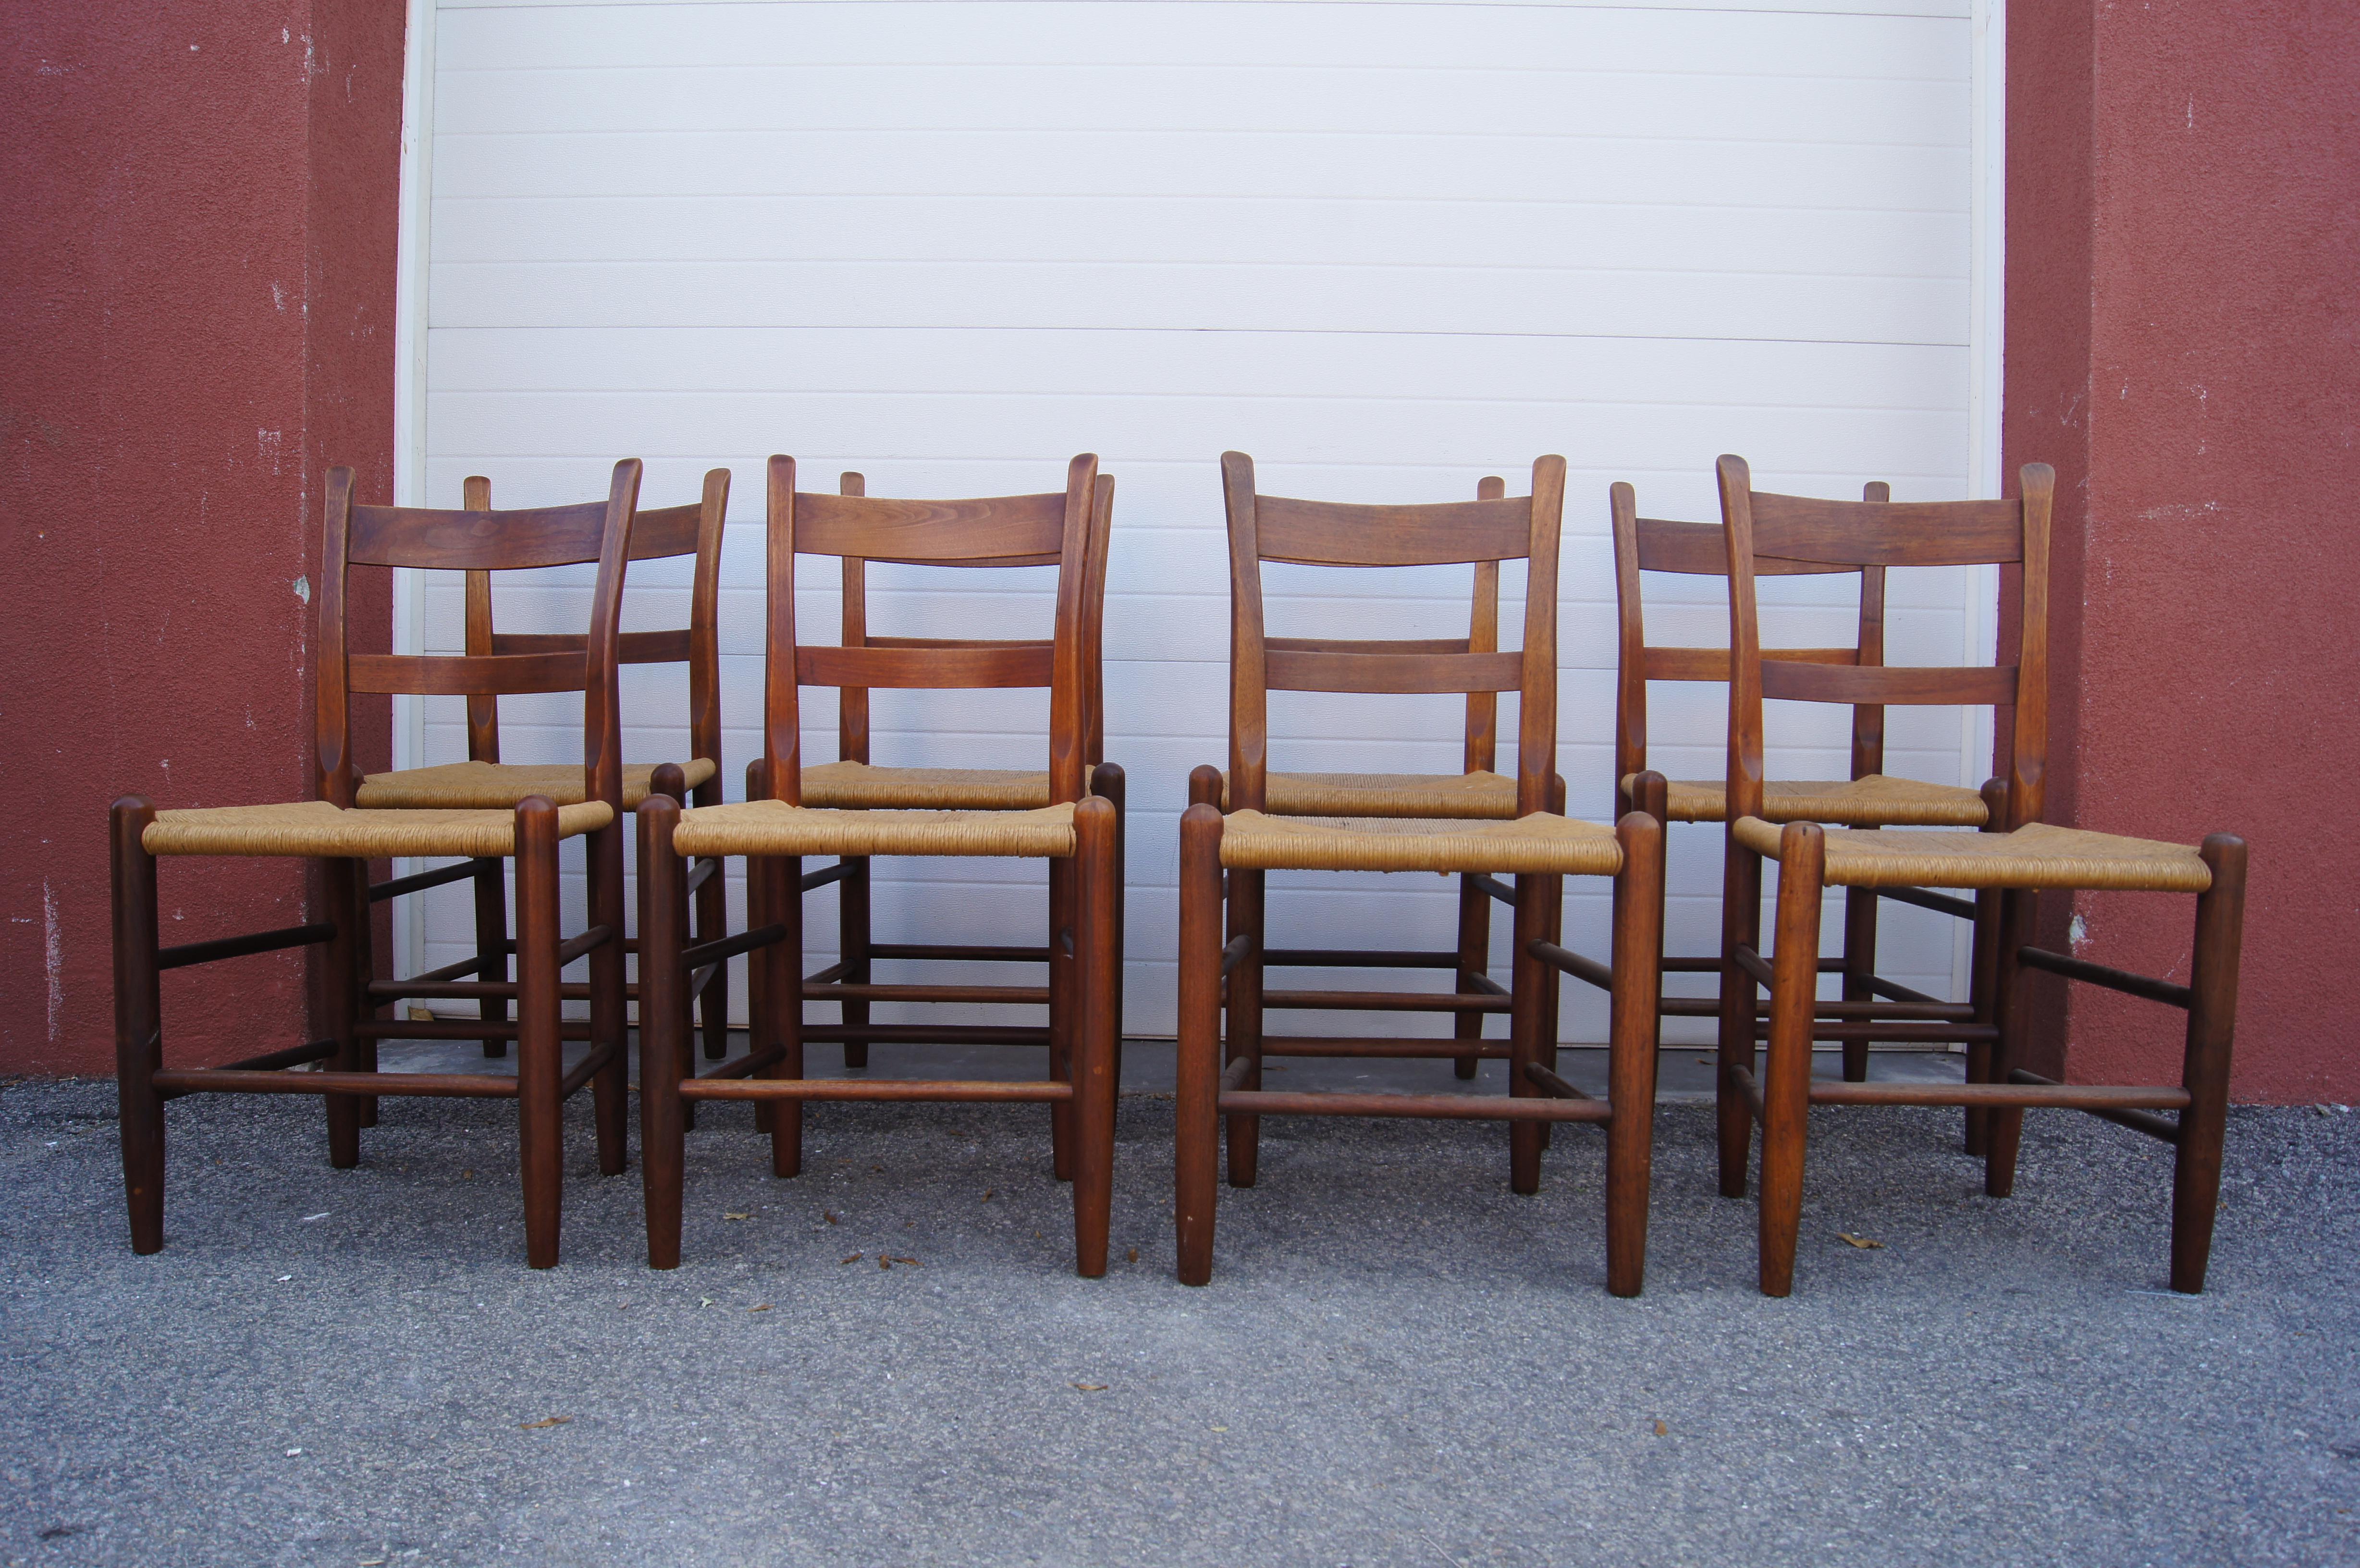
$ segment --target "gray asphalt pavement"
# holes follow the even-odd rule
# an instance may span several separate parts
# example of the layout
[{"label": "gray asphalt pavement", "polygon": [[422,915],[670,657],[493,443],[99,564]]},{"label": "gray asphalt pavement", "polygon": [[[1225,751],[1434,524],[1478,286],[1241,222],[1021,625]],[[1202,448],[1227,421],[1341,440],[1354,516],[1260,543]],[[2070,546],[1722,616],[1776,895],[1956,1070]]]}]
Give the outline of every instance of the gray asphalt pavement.
[{"label": "gray asphalt pavement", "polygon": [[330,1171],[312,1101],[190,1097],[171,1105],[167,1250],[137,1259],[126,1245],[110,1083],[15,1083],[0,1099],[0,1562],[28,1564],[1405,1564],[2360,1563],[2360,1113],[2236,1112],[2212,1291],[2191,1301],[2163,1290],[2168,1150],[2066,1112],[2034,1116],[2016,1199],[1985,1201],[1950,1113],[1889,1109],[1817,1112],[1797,1294],[1774,1302],[1754,1293],[1751,1208],[1714,1194],[1709,1109],[1662,1109],[1648,1291],[1633,1302],[1603,1294],[1599,1138],[1561,1131],[1538,1198],[1508,1194],[1504,1132],[1479,1124],[1267,1122],[1260,1187],[1224,1194],[1215,1283],[1194,1291],[1173,1281],[1168,1099],[1135,1093],[1121,1102],[1113,1269],[1098,1282],[1071,1275],[1068,1200],[1048,1175],[1045,1114],[1036,1107],[824,1106],[813,1114],[806,1177],[773,1181],[743,1107],[713,1112],[692,1139],[685,1267],[659,1276],[641,1266],[638,1179],[595,1176],[583,1102],[571,1124],[564,1264],[547,1274],[523,1269],[508,1106],[391,1100],[356,1171]]}]

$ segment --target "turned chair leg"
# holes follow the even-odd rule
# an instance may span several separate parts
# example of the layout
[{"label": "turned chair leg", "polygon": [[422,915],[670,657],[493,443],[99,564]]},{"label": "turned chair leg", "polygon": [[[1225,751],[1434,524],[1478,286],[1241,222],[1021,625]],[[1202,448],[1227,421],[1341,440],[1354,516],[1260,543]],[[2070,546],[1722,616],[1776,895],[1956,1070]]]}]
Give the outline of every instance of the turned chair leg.
[{"label": "turned chair leg", "polygon": [[1807,1141],[1823,864],[1823,833],[1816,823],[1789,823],[1782,830],[1767,1059],[1762,1082],[1763,1124],[1758,1273],[1761,1291],[1781,1298],[1791,1293],[1800,1215]]},{"label": "turned chair leg", "polygon": [[2174,1290],[2193,1294],[2203,1290],[2216,1213],[2223,1160],[2240,960],[2247,849],[2241,838],[2213,833],[2199,850],[2213,877],[2210,887],[2197,900],[2191,1007],[2187,1030],[2182,1081],[2191,1101],[2180,1115],[2175,1169],[2169,1283]]},{"label": "turned chair leg", "polygon": [[1612,1117],[1607,1128],[1607,1212],[1608,1289],[1613,1296],[1636,1297],[1643,1288],[1652,1171],[1652,1127],[1660,1030],[1662,922],[1664,910],[1665,830],[1659,820],[1633,811],[1617,824],[1625,860],[1613,886],[1609,1074]]},{"label": "turned chair leg", "polygon": [[670,845],[680,811],[668,800],[650,799],[639,811],[639,878],[640,949],[639,1069],[643,1186],[649,1265],[658,1269],[677,1268],[681,1250],[684,1152],[680,1082],[684,1074],[683,1045],[677,1021],[683,1013],[678,913],[683,898],[682,863]]},{"label": "turned chair leg", "polygon": [[[1249,1091],[1262,1090],[1264,978],[1265,874],[1258,870],[1231,870],[1228,875],[1228,928],[1229,939],[1248,937],[1248,949],[1232,972],[1229,983],[1226,1019],[1225,1070],[1242,1061],[1247,1064],[1237,1087]],[[1250,1188],[1257,1181],[1260,1116],[1235,1113],[1226,1117],[1228,1181],[1232,1187]]]},{"label": "turned chair leg", "polygon": [[1720,976],[1719,1043],[1716,1094],[1720,1194],[1741,1199],[1746,1194],[1754,1127],[1753,1112],[1737,1090],[1733,1074],[1740,1069],[1752,1073],[1755,1066],[1754,1020],[1757,989],[1753,975],[1737,965],[1732,955],[1738,945],[1759,949],[1761,882],[1761,858],[1727,836],[1722,905],[1722,959]]},{"label": "turned chair leg", "polygon": [[532,795],[516,808],[519,1003],[518,1072],[519,1136],[529,1266],[548,1269],[558,1263],[563,1176],[561,982],[557,957],[561,943],[558,847],[558,809],[545,797]]},{"label": "turned chair leg", "polygon": [[1073,1118],[1076,1159],[1073,1186],[1077,1273],[1085,1278],[1101,1278],[1108,1265],[1117,1086],[1115,1081],[1117,913],[1122,895],[1117,850],[1117,816],[1111,801],[1090,796],[1076,805],[1076,964]]},{"label": "turned chair leg", "polygon": [[1191,804],[1181,822],[1178,1039],[1175,1091],[1175,1214],[1178,1246],[1178,1277],[1183,1284],[1202,1286],[1210,1280],[1218,1180],[1222,931],[1221,815],[1214,805]]},{"label": "turned chair leg", "polygon": [[148,800],[127,796],[113,803],[111,819],[115,1037],[124,1177],[133,1250],[140,1255],[157,1253],[163,1244],[164,1103],[151,1081],[161,1066],[160,999],[155,858],[145,850],[141,836],[155,814]]}]

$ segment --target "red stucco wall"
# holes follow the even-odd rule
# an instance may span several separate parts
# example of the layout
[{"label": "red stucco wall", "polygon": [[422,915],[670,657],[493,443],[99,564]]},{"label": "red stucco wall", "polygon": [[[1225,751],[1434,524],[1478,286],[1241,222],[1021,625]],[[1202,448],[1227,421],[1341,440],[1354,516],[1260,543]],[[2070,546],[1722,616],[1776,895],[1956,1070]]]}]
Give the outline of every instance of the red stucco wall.
[{"label": "red stucco wall", "polygon": [[[2345,781],[2360,774],[2355,615],[2360,606],[2360,8],[2342,0],[2158,0],[2136,8],[2088,0],[2010,5],[2006,461],[2059,466],[2057,819],[2104,831],[2193,841],[2210,830],[2240,832],[2253,846],[2235,1091],[2245,1100],[2360,1102],[2360,984],[2347,960],[2360,924],[2360,846],[2333,824]],[[2173,1017],[2149,1005],[2076,987],[2070,1005],[2070,1076],[2087,1082],[2169,1076],[2178,1062]],[[2086,956],[2186,976],[2188,901],[2112,895],[2051,899],[2052,943],[2079,912]],[[2043,981],[2043,1006],[2062,1011],[2062,985]]]},{"label": "red stucco wall", "polygon": [[[0,8],[0,66],[8,83],[8,133],[0,138],[0,528],[5,528],[7,613],[0,617],[0,797],[14,802],[0,828],[0,1073],[112,1071],[105,806],[124,791],[178,806],[302,799],[311,791],[311,614],[297,583],[316,576],[318,496],[330,462],[355,463],[365,497],[388,495],[391,457],[394,274],[403,16],[400,0],[40,0]],[[177,1061],[217,1060],[300,1039],[305,992],[302,957],[281,953],[166,978],[168,1047]],[[166,942],[293,922],[301,917],[301,878],[283,865],[168,864],[160,894]],[[383,646],[387,608],[382,593],[364,604],[364,635]],[[385,749],[383,712],[371,715],[364,756]]]}]

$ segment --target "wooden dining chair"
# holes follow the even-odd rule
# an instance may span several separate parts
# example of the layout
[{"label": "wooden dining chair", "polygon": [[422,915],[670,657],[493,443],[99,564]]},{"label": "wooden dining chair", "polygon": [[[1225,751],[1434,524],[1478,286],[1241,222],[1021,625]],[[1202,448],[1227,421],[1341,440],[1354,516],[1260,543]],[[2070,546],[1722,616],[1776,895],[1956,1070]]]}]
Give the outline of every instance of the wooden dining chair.
[{"label": "wooden dining chair", "polygon": [[[1650,645],[1646,639],[1642,573],[1727,579],[1727,548],[1721,526],[1638,517],[1633,487],[1619,482],[1610,488],[1619,628],[1615,774],[1618,811],[1642,808],[1665,822],[1722,823],[1727,820],[1722,779],[1667,781],[1654,800],[1637,800],[1638,780],[1648,769],[1648,689],[1651,681],[1728,683],[1731,659],[1727,648]],[[1770,822],[1809,821],[1850,828],[1930,826],[1983,828],[1991,821],[1989,803],[1980,790],[1885,775],[1884,705],[1852,703],[1850,777],[1844,780],[1765,781],[1761,815]],[[1966,1004],[1948,1004],[1875,975],[1880,897],[1973,920],[1977,952],[1987,955],[1996,925],[1996,897],[1974,904],[1924,889],[1847,887],[1841,954],[1820,960],[1820,970],[1841,975],[1841,1006],[1824,1013],[1817,1036],[1841,1041],[1843,1077],[1854,1083],[1866,1080],[1874,1021],[1865,1005],[1883,999],[1904,1009],[1889,1016],[1916,1020],[1925,1015],[1909,1010],[1935,1007],[1949,1020],[1989,1023],[1992,1010],[1987,984]],[[1851,647],[1763,648],[1764,659],[1872,668],[1884,663],[1885,582],[1884,566],[1762,560],[1756,575],[1845,575],[1858,580],[1858,615]],[[1665,996],[1661,1007],[1666,1017],[1717,1018],[1717,997]],[[1665,973],[1720,974],[1720,956],[1665,957]],[[1863,491],[1868,505],[1889,503],[1890,485],[1873,481]],[[1766,1033],[1766,1007],[1755,1026]],[[1988,980],[1987,964],[1971,970]]]},{"label": "wooden dining chair", "polygon": [[[1792,1289],[1810,1105],[1961,1105],[1984,1116],[1985,1192],[2010,1195],[2025,1108],[2076,1108],[2171,1143],[2176,1150],[2169,1284],[2184,1293],[2201,1291],[2210,1253],[2224,1132],[2246,862],[2243,840],[2215,833],[2198,848],[2051,825],[2041,821],[2047,761],[2049,556],[2054,473],[2044,464],[2023,468],[2016,499],[1924,504],[1822,501],[1754,491],[1743,460],[1724,455],[1718,465],[1731,592],[1732,670],[1720,1083],[1721,1192],[1743,1197],[1754,1124],[1763,1128],[1758,1279],[1764,1294],[1786,1296]],[[1992,1022],[1925,1023],[1928,1034],[1987,1045],[1993,1052],[1984,1080],[1956,1083],[1814,1082],[1811,1066],[1822,890],[1828,887],[1971,889],[1998,899]],[[1983,831],[1852,830],[1765,816],[1764,700],[1994,707],[2004,775],[1991,793],[1996,822]],[[1856,567],[1998,565],[2012,569],[2018,630],[2014,664],[1989,668],[1874,668],[1765,659],[1760,648],[1754,582],[1763,561]],[[2180,1083],[2166,1087],[2064,1084],[2026,1070],[2022,974],[2032,967],[2180,1008],[2188,1014]],[[2037,890],[2103,889],[2195,895],[2193,965],[2188,985],[2141,975],[2030,945]],[[1758,950],[1763,861],[1780,867],[1773,953]],[[1769,988],[1768,1058],[1756,1077],[1754,1028],[1758,985]]]},{"label": "wooden dining chair", "polygon": [[[1094,1278],[1106,1269],[1112,1165],[1120,864],[1114,802],[1087,792],[1086,562],[1097,491],[1095,456],[1074,458],[1064,492],[956,501],[917,501],[798,493],[792,459],[773,456],[769,467],[768,626],[763,757],[753,778],[763,792],[744,803],[686,811],[652,797],[640,811],[642,1140],[650,1266],[669,1269],[681,1259],[683,1105],[711,1100],[750,1100],[769,1109],[774,1174],[800,1172],[804,1100],[1048,1103],[1058,1176],[1073,1181],[1077,1272]],[[802,856],[836,855],[839,863],[880,855],[1039,857],[1051,863],[1047,986],[869,985],[863,999],[1047,1005],[1046,1031],[941,1026],[889,1037],[1048,1044],[1047,1073],[1032,1082],[805,1080],[804,1041],[842,1032],[803,1023],[802,897],[829,873],[802,874]],[[1048,804],[988,811],[815,808],[801,803],[799,686],[922,689],[1049,688]],[[1058,568],[1053,635],[1047,641],[978,645],[807,645],[796,638],[794,574],[799,554],[972,568],[1055,559]],[[684,995],[695,971],[743,952],[759,955],[749,975],[754,1034],[750,1054],[688,1076]],[[738,936],[688,945],[683,939],[684,857],[746,855],[749,928]]]},{"label": "wooden dining chair", "polygon": [[[651,789],[704,806],[722,801],[717,618],[720,555],[731,475],[726,468],[706,473],[700,503],[638,511],[633,519],[628,559],[639,561],[694,556],[687,627],[620,633],[616,639],[618,665],[686,663],[689,679],[689,757],[683,763],[623,765],[622,809],[633,813]],[[586,799],[585,769],[574,766],[503,763],[497,695],[467,697],[467,761],[366,775],[354,802],[364,809],[510,809],[533,793],[567,805]],[[494,629],[491,571],[466,571],[464,650],[471,656],[584,652],[587,637],[574,633],[500,633]],[[511,952],[504,877],[498,861],[486,861],[474,877],[477,978],[506,981]],[[705,1055],[716,1061],[727,1054],[728,990],[726,964],[708,975],[699,999]],[[715,861],[694,868],[696,929],[702,936],[724,934],[727,889]],[[463,506],[467,512],[491,511],[490,481],[471,475],[463,484]],[[481,1003],[482,1018],[505,1023],[508,1004],[495,997]],[[494,1033],[482,1040],[486,1057],[504,1056],[507,1037]],[[562,992],[569,1000],[587,997],[586,986],[568,984]],[[628,1000],[637,1001],[636,985],[626,987]]]},{"label": "wooden dining chair", "polygon": [[[1176,1172],[1180,1279],[1192,1285],[1210,1280],[1222,1117],[1227,1116],[1229,1184],[1252,1186],[1262,1115],[1332,1115],[1507,1120],[1513,1191],[1537,1192],[1544,1126],[1564,1120],[1607,1125],[1609,1290],[1635,1295],[1644,1278],[1663,895],[1661,823],[1635,811],[1610,828],[1556,814],[1556,604],[1565,463],[1552,455],[1535,463],[1529,495],[1424,506],[1354,506],[1259,495],[1250,457],[1232,452],[1222,458],[1231,574],[1230,745],[1226,816],[1210,800],[1222,785],[1218,769],[1198,768],[1182,824]],[[1263,1036],[1264,970],[1286,950],[1265,949],[1265,874],[1272,869],[1513,875],[1515,917],[1507,1094],[1278,1093],[1262,1088],[1262,1058],[1303,1044]],[[1283,815],[1269,811],[1267,694],[1272,691],[1520,694],[1513,817]],[[1362,568],[1524,560],[1528,566],[1522,650],[1431,648],[1419,642],[1281,643],[1265,634],[1261,572],[1265,561]],[[1590,1098],[1554,1072],[1550,1059],[1559,971],[1607,990],[1612,997],[1609,1099]],[[1566,874],[1613,878],[1614,933],[1612,967],[1569,953],[1550,938]],[[1293,1004],[1351,1009],[1450,1010],[1460,995],[1335,991],[1296,995]],[[1432,1054],[1437,1041],[1353,1040],[1355,1055]]]},{"label": "wooden dining chair", "polygon": [[[545,1269],[559,1261],[563,1101],[591,1083],[601,1172],[619,1174],[626,1160],[621,791],[617,663],[617,619],[641,465],[619,462],[606,502],[504,512],[355,506],[349,468],[328,473],[319,619],[315,800],[302,803],[162,810],[136,796],[117,800],[112,811],[116,1042],[125,1171],[134,1251],[152,1254],[163,1246],[163,1104],[191,1093],[317,1094],[325,1096],[332,1167],[352,1168],[380,1095],[516,1098],[529,1263]],[[358,693],[483,696],[576,691],[584,692],[584,799],[565,804],[534,792],[508,809],[390,809],[356,806],[349,699]],[[358,653],[347,646],[347,576],[354,567],[498,572],[593,562],[597,568],[589,630],[580,648],[433,657]],[[163,1067],[160,974],[172,969],[306,945],[323,945],[328,1038],[206,1070]],[[373,981],[367,932],[372,904],[493,871],[508,857],[517,861],[517,980],[480,981],[474,957],[406,981]],[[297,857],[320,861],[326,892],[319,920],[277,931],[158,947],[157,859],[188,855]],[[377,1042],[383,1038],[479,1038],[489,1033],[518,1041],[515,1074],[377,1072]],[[384,1006],[410,996],[515,1003],[515,1023],[397,1021],[380,1017]],[[576,836],[588,844],[589,926],[569,941],[560,932],[559,843]],[[456,864],[369,887],[371,858],[464,856]],[[588,1020],[563,1020],[562,969],[588,955]],[[563,1040],[587,1039],[590,1052],[569,1071],[563,1063]]]},{"label": "wooden dining chair", "polygon": [[[1461,774],[1264,772],[1264,811],[1273,815],[1511,821],[1516,816],[1516,783],[1495,771],[1498,732],[1498,693],[1483,691],[1467,692]],[[1470,872],[1459,877],[1457,942],[1451,950],[1379,951],[1295,947],[1270,951],[1265,966],[1380,969],[1449,969],[1462,1003],[1452,1016],[1456,1051],[1435,1050],[1427,1054],[1450,1056],[1458,1079],[1471,1080],[1481,1059],[1508,1056],[1504,1043],[1483,1044],[1486,1019],[1502,991],[1490,976],[1492,902],[1506,899],[1505,888],[1486,876]],[[1501,561],[1472,561],[1469,633],[1466,637],[1387,640],[1389,651],[1408,656],[1498,652]],[[1265,637],[1266,648],[1282,652],[1349,651],[1352,644],[1330,639]],[[1301,1039],[1290,1043],[1301,1054],[1353,1055],[1349,1040]],[[1487,475],[1476,486],[1479,502],[1504,498],[1505,480]],[[1222,773],[1216,790],[1199,789],[1195,795],[1229,810],[1229,778]],[[1287,993],[1264,992],[1266,1008],[1295,1005]],[[1553,912],[1548,940],[1561,940],[1560,910]],[[1562,780],[1546,810],[1563,812]]]},{"label": "wooden dining chair", "polygon": [[[838,760],[803,767],[803,802],[816,809],[861,810],[1035,811],[1052,804],[1051,775],[1045,770],[872,766],[869,689],[847,685],[838,691]],[[852,856],[820,876],[838,884],[838,963],[806,977],[805,1000],[838,1002],[845,1063],[854,1069],[867,1066],[871,1040],[939,1040],[938,1029],[870,1025],[874,964],[884,961],[1047,964],[1046,945],[875,942],[869,857]],[[1082,575],[1084,764],[1089,774],[1089,794],[1108,800],[1117,811],[1120,844],[1125,800],[1123,772],[1104,757],[1103,648],[1104,594],[1115,479],[1101,474],[1095,480]],[[881,636],[869,633],[867,561],[854,555],[841,560],[841,647],[939,650],[1047,648],[1047,642]],[[1060,560],[1054,551],[977,564],[1051,567]],[[866,495],[865,475],[848,471],[840,476],[839,495],[858,498]]]}]

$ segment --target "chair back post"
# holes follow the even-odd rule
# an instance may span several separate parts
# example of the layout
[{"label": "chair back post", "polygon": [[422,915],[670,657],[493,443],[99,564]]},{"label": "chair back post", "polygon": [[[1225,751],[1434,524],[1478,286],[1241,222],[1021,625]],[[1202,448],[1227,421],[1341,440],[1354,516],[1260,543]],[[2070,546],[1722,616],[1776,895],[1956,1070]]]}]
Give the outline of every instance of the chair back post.
[{"label": "chair back post", "polygon": [[1052,658],[1050,797],[1053,805],[1077,801],[1086,794],[1088,687],[1086,669],[1090,650],[1087,646],[1086,604],[1089,597],[1090,540],[1097,503],[1097,456],[1087,452],[1070,460],[1065,491],[1064,533],[1059,560]]},{"label": "chair back post", "polygon": [[1742,817],[1761,817],[1764,806],[1763,722],[1760,649],[1755,593],[1750,470],[1743,458],[1725,454],[1716,461],[1716,476],[1723,517],[1727,554],[1731,633],[1725,816],[1732,823]]},{"label": "chair back post", "polygon": [[[838,714],[839,724],[838,758],[866,765],[870,757],[870,703],[869,688],[849,685],[839,688]],[[858,556],[841,557],[841,644],[847,648],[867,646],[865,561]],[[865,497],[865,475],[847,470],[840,474],[839,495],[849,497]]]},{"label": "chair back post", "polygon": [[593,612],[585,655],[585,799],[607,801],[619,814],[622,803],[619,696],[619,615],[642,468],[639,459],[624,459],[617,463],[611,477],[604,532],[593,593]]},{"label": "chair back post", "polygon": [[796,534],[796,463],[791,456],[772,454],[766,470],[766,604],[763,781],[770,798],[792,805],[801,805],[800,728],[793,571]]},{"label": "chair back post", "polygon": [[1231,588],[1230,710],[1228,810],[1265,810],[1268,727],[1267,675],[1255,477],[1252,459],[1240,452],[1224,452],[1221,464],[1229,539]]},{"label": "chair back post", "polygon": [[1551,811],[1556,766],[1557,574],[1566,470],[1564,458],[1551,453],[1534,462],[1530,499],[1530,538],[1521,691],[1517,815],[1521,817]]},{"label": "chair back post", "polygon": [[1105,760],[1103,657],[1104,596],[1110,541],[1110,525],[1116,479],[1112,475],[1098,474],[1095,483],[1087,555],[1084,639],[1087,651],[1083,671],[1087,684],[1084,703],[1087,728],[1084,745],[1085,767],[1094,767]]},{"label": "chair back post", "polygon": [[[485,656],[495,652],[491,573],[486,569],[464,572],[464,651],[471,656]],[[500,757],[497,697],[487,694],[466,697],[467,754],[470,760],[498,764]],[[491,510],[490,481],[486,475],[468,475],[463,482],[463,509],[473,512]]]},{"label": "chair back post", "polygon": [[2018,494],[2022,513],[2022,559],[2018,573],[2019,590],[2016,698],[2010,721],[2004,725],[1994,715],[1995,750],[2004,730],[2009,784],[2008,828],[2043,820],[2049,702],[2049,565],[2055,471],[2046,463],[2030,463],[2020,470]]},{"label": "chair back post", "polygon": [[721,550],[725,532],[731,474],[727,468],[714,468],[704,476],[691,598],[689,684],[691,756],[710,760],[715,768],[711,778],[694,789],[697,804],[719,804],[722,788],[722,724],[719,689],[717,618]]},{"label": "chair back post", "polygon": [[1627,481],[1611,484],[1609,496],[1617,606],[1618,647],[1614,776],[1618,821],[1634,803],[1624,799],[1622,782],[1647,767],[1647,706],[1648,681],[1635,490]]},{"label": "chair back post", "polygon": [[329,470],[325,484],[323,533],[318,612],[319,643],[315,713],[315,763],[317,798],[339,808],[350,808],[356,788],[349,726],[346,585],[351,535],[354,474],[349,467],[339,465]]},{"label": "chair back post", "polygon": [[[1861,568],[1856,662],[1863,667],[1884,664],[1885,570],[1881,564]],[[1857,779],[1883,772],[1885,732],[1884,705],[1876,703],[1858,703],[1853,706],[1851,777]],[[1863,485],[1863,501],[1874,505],[1888,504],[1892,495],[1888,483],[1875,480]]]},{"label": "chair back post", "polygon": [[[1468,651],[1477,653],[1498,651],[1500,562],[1494,560],[1474,562]],[[1497,692],[1486,691],[1468,693],[1467,727],[1462,766],[1465,772],[1493,771],[1497,754]],[[1478,482],[1478,500],[1498,500],[1505,497],[1505,481],[1498,476],[1485,476]]]}]

